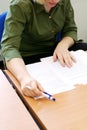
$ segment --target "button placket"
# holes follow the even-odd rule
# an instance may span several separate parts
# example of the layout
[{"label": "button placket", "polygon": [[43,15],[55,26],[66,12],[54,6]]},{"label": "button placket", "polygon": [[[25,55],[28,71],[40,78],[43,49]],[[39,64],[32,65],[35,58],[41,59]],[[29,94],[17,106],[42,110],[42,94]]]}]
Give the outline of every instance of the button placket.
[{"label": "button placket", "polygon": [[[52,17],[53,16],[49,15],[49,18],[52,22]],[[53,28],[51,32],[54,33],[55,32]]]},{"label": "button placket", "polygon": [[49,14],[49,19],[51,19],[52,18]]}]

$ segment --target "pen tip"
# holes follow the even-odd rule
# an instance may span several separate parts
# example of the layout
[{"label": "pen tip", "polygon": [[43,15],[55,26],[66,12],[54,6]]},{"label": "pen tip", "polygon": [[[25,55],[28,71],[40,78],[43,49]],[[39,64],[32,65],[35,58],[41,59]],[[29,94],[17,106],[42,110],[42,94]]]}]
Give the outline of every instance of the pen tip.
[{"label": "pen tip", "polygon": [[54,98],[51,100],[56,101],[56,99]]}]

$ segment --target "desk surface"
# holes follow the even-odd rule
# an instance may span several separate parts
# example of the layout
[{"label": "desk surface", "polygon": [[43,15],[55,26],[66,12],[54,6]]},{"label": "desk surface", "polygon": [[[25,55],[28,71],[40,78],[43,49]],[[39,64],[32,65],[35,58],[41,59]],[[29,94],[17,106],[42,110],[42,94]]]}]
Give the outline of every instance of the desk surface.
[{"label": "desk surface", "polygon": [[39,130],[39,129],[31,116],[24,105],[23,104],[22,102],[15,91],[12,87],[11,85],[6,78],[2,71],[0,69],[0,130]]},{"label": "desk surface", "polygon": [[5,72],[7,73],[15,84],[17,86],[15,86],[17,90],[22,96],[26,104],[31,110],[31,112],[33,115],[38,121],[42,126],[44,130],[46,129],[51,130],[87,130],[87,85],[79,85],[74,89],[70,91],[62,93],[53,96],[57,99],[56,102],[51,101],[49,100],[43,99],[35,100],[31,98],[23,96],[21,91],[20,86],[16,79],[6,70]]}]

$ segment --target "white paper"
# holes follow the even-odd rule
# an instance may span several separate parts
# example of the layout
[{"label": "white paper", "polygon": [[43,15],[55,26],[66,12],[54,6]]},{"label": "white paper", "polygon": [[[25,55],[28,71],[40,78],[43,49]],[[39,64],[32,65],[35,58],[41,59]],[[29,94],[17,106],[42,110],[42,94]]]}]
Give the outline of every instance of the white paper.
[{"label": "white paper", "polygon": [[37,63],[26,65],[27,69],[32,76],[39,81],[45,90],[47,92],[53,95],[54,94],[56,94],[62,92],[68,91],[74,88],[75,87],[70,84],[66,83],[63,81],[62,81],[60,77],[58,77],[54,71],[50,69],[49,65],[48,64],[48,63],[39,62]]},{"label": "white paper", "polygon": [[77,50],[79,51],[71,51],[71,54],[75,57],[76,61],[77,62],[72,64],[74,65],[70,68],[66,67],[62,67],[58,61],[54,62],[53,63],[53,59],[52,55],[51,57],[47,57],[40,60],[43,62],[45,62],[49,64],[50,69],[54,71],[59,78],[59,75],[62,80],[63,81],[65,82],[73,85],[78,84],[86,84],[87,82],[87,54],[86,52],[82,50]]},{"label": "white paper", "polygon": [[70,68],[66,67],[62,67],[58,61],[54,62],[53,63],[53,58],[52,56],[44,58],[41,59],[42,62],[40,62],[32,64],[26,65],[26,67],[29,72],[35,79],[39,81],[47,93],[52,94],[52,95],[67,91],[74,89],[76,87],[73,85],[78,84],[86,84],[87,82],[87,53],[82,50],[77,50],[79,51],[72,51],[70,52],[75,58],[77,62],[72,64],[74,65]]}]

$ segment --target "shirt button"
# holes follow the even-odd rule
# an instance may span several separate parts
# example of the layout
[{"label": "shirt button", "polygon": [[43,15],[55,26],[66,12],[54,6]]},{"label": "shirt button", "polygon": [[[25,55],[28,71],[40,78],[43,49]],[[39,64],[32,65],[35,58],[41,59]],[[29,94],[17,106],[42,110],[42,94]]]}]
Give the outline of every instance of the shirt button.
[{"label": "shirt button", "polygon": [[52,30],[52,33],[54,33],[54,30]]},{"label": "shirt button", "polygon": [[49,16],[49,20],[50,19],[53,17]]}]

